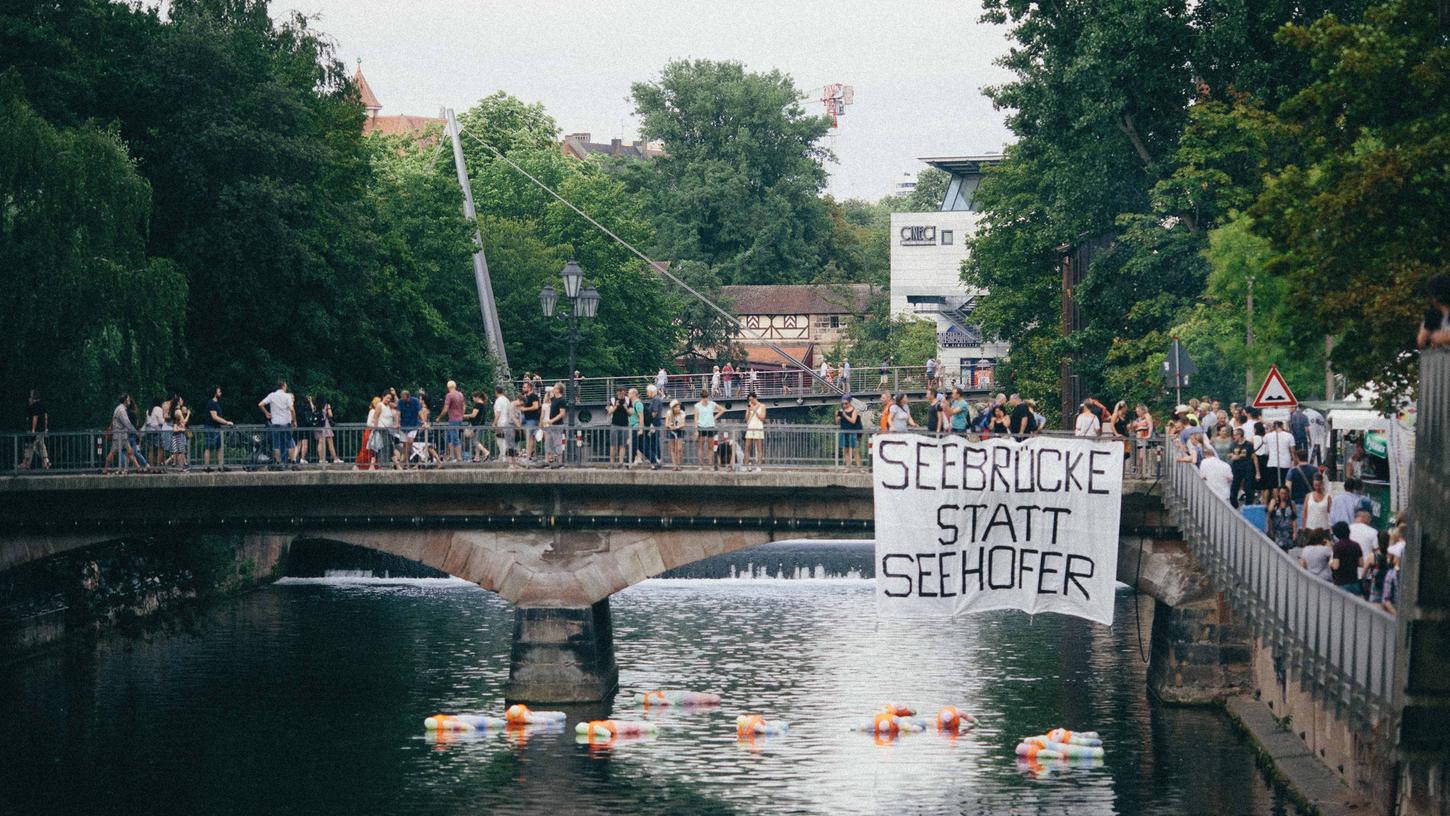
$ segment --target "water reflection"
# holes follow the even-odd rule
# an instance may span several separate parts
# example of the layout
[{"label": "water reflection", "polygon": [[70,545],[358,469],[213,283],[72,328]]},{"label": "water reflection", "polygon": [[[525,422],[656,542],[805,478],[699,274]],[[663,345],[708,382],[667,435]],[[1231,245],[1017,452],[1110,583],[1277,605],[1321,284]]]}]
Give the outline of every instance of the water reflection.
[{"label": "water reflection", "polygon": [[[726,701],[718,709],[585,707],[571,710],[569,728],[462,735],[423,733],[422,719],[435,711],[501,713],[513,617],[508,605],[472,586],[448,581],[299,583],[268,588],[214,611],[204,631],[43,656],[0,674],[0,783],[8,813],[390,813],[417,808],[433,813],[1036,812],[1087,814],[1264,813],[1283,808],[1219,714],[1148,705],[1129,592],[1120,593],[1114,629],[1059,617],[993,613],[949,623],[924,624],[876,619],[869,580],[755,581],[658,580],[619,594],[613,604],[622,689],[685,688],[720,692]],[[945,704],[980,717],[980,726],[955,736],[931,730],[885,739],[849,730],[889,701],[913,703],[928,720]],[[1097,764],[1019,762],[1012,751],[1019,738],[1057,726],[1103,732],[1108,757]],[[573,723],[609,716],[658,722],[658,736],[578,744]],[[749,711],[791,722],[788,735],[738,739],[734,717]]]}]

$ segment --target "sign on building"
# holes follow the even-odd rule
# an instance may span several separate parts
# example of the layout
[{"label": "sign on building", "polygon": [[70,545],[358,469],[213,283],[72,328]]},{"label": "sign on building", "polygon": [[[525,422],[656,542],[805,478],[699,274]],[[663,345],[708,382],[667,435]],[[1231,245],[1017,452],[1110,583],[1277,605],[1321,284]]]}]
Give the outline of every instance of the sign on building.
[{"label": "sign on building", "polygon": [[907,617],[936,617],[1007,608],[1030,612],[1059,612],[1111,625],[1113,618],[1123,466],[1122,446],[1079,438],[1036,437],[1024,442],[997,438],[975,443],[955,436],[941,439],[909,434],[876,435],[873,469],[876,541],[876,599],[880,614]]},{"label": "sign on building", "polygon": [[901,227],[899,232],[900,244],[904,246],[935,245],[937,238],[936,226],[932,225],[910,225]]}]

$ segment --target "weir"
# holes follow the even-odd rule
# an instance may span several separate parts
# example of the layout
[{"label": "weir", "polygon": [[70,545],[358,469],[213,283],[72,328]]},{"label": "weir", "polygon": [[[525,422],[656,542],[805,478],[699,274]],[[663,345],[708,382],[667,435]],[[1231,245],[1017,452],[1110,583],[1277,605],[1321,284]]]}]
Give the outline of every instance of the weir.
[{"label": "weir", "polygon": [[[286,542],[300,538],[338,541],[410,559],[495,592],[517,606],[509,690],[512,697],[537,702],[597,701],[608,695],[616,682],[608,601],[612,594],[665,571],[779,539],[870,537],[873,523],[872,483],[865,472],[791,470],[746,474],[708,472],[462,469],[430,472],[312,471],[159,475],[140,480],[85,476],[4,479],[0,493],[20,521],[0,534],[0,573],[33,561],[117,539],[233,535],[240,547],[253,540],[284,543],[267,551],[285,555]],[[1184,564],[1165,529],[1155,481],[1128,481],[1118,577],[1149,588],[1171,588],[1168,575]],[[1048,578],[1058,565],[1046,564]]]}]

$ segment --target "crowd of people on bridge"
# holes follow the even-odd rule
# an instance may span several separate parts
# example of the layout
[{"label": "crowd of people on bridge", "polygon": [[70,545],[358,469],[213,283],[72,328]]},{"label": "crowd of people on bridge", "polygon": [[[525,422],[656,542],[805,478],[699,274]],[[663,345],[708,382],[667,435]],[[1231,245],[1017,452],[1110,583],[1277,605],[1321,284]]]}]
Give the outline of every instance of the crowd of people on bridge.
[{"label": "crowd of people on bridge", "polygon": [[1297,404],[1287,418],[1267,419],[1255,408],[1232,404],[1225,411],[1217,400],[1195,400],[1177,407],[1167,429],[1178,461],[1194,464],[1212,494],[1235,508],[1262,511],[1265,535],[1312,575],[1393,612],[1398,599],[1399,563],[1405,549],[1405,527],[1396,521],[1383,531],[1373,526],[1374,504],[1364,492],[1362,480],[1354,476],[1346,478],[1339,493],[1331,494],[1323,465],[1323,425]]}]

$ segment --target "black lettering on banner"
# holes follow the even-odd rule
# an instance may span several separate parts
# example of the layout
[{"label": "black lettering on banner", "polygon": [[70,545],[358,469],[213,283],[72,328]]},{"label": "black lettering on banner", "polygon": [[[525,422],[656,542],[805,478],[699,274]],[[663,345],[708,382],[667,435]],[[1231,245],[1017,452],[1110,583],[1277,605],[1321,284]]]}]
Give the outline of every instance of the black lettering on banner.
[{"label": "black lettering on banner", "polygon": [[1064,459],[1065,472],[1064,483],[1064,489],[1070,491],[1067,485],[1071,484],[1075,484],[1078,490],[1082,490],[1083,486],[1081,482],[1077,477],[1076,470],[1081,463],[1083,458],[1082,454],[1077,454],[1075,458],[1073,453],[1069,451],[1063,453]]},{"label": "black lettering on banner", "polygon": [[902,592],[893,592],[889,588],[884,590],[884,594],[890,597],[910,597],[912,588],[912,579],[908,573],[891,572],[891,559],[904,559],[911,562],[913,556],[906,554],[894,553],[882,556],[881,574],[889,579],[900,578],[906,581],[906,590]]},{"label": "black lettering on banner", "polygon": [[1047,448],[1037,450],[1037,466],[1036,470],[1038,482],[1037,489],[1043,492],[1060,492],[1064,486],[1063,481],[1060,477],[1050,488],[1045,482],[1044,475],[1046,471],[1043,465],[1043,458],[1049,454],[1055,457],[1060,464],[1062,460],[1062,451],[1055,449]]},{"label": "black lettering on banner", "polygon": [[960,461],[958,457],[961,448],[955,440],[948,440],[941,443],[942,457],[941,477],[940,484],[942,490],[956,488],[958,484],[948,479],[948,470],[954,466],[960,468]]},{"label": "black lettering on banner", "polygon": [[1033,572],[1034,568],[1030,564],[1029,554],[1037,555],[1040,551],[1030,548],[1023,548],[1019,554],[1017,574],[1017,586],[1022,587],[1026,586],[1023,576],[1027,572]]},{"label": "black lettering on banner", "polygon": [[960,553],[955,550],[939,552],[938,590],[940,597],[955,597],[957,593],[950,591],[951,587],[947,580],[949,573],[949,568],[946,562],[950,559],[957,557]]},{"label": "black lettering on banner", "polygon": [[[987,458],[987,452],[985,448],[979,447],[969,447],[964,450],[963,461],[963,475],[962,486],[964,490],[977,491],[985,490],[987,478],[985,469]],[[970,472],[976,475],[975,481],[967,479]]]},{"label": "black lettering on banner", "polygon": [[903,441],[895,440],[883,440],[877,447],[877,456],[886,463],[892,465],[897,465],[901,467],[901,484],[895,484],[887,483],[883,478],[882,487],[892,490],[902,490],[907,488],[909,483],[909,471],[904,460],[894,459],[887,455],[889,450],[896,447],[905,447],[908,443]]},{"label": "black lettering on banner", "polygon": [[1060,517],[1064,515],[1070,515],[1072,511],[1068,508],[1046,507],[1041,507],[1040,512],[1052,515],[1052,528],[1050,543],[1054,545],[1058,543],[1058,538]]},{"label": "black lettering on banner", "polygon": [[939,447],[934,443],[916,439],[915,458],[915,485],[918,490],[936,490],[937,488],[922,478],[922,471],[924,467],[930,467],[932,463],[923,459],[923,450],[938,451]]},{"label": "black lettering on banner", "polygon": [[1058,574],[1059,570],[1050,568],[1046,565],[1049,558],[1061,558],[1065,555],[1059,552],[1043,551],[1041,555],[1039,566],[1039,575],[1037,583],[1037,594],[1058,594],[1054,589],[1048,588],[1044,588],[1043,582],[1046,577],[1051,574]]},{"label": "black lettering on banner", "polygon": [[[1021,493],[1029,493],[1035,491],[1035,460],[1030,450],[1019,449],[1015,453],[1013,460],[1013,484],[1014,492]],[[1027,482],[1024,486],[1022,480],[1022,467],[1025,461],[1027,469]]]},{"label": "black lettering on banner", "polygon": [[928,568],[932,560],[933,556],[929,554],[919,554],[917,561],[917,578],[916,587],[918,597],[937,597],[937,593],[926,590],[927,583],[926,579],[934,574]]},{"label": "black lettering on banner", "polygon": [[[1064,573],[1063,594],[1067,595],[1068,583],[1074,584],[1082,594],[1085,600],[1091,600],[1087,589],[1076,579],[1080,577],[1090,578],[1094,575],[1095,565],[1092,559],[1085,555],[1075,554],[1068,554]],[[1087,572],[1074,571],[1074,563],[1085,562],[1087,567]]]},{"label": "black lettering on banner", "polygon": [[977,551],[977,564],[975,568],[969,569],[967,563],[967,551],[962,551],[961,594],[967,594],[968,588],[967,580],[969,575],[975,575],[977,579],[979,592],[985,588],[984,571],[985,547],[978,546]]},{"label": "black lettering on banner", "polygon": [[954,504],[944,504],[939,507],[937,513],[937,523],[939,528],[944,531],[950,530],[951,536],[950,540],[938,536],[938,543],[943,546],[949,546],[955,544],[958,539],[959,531],[956,524],[947,522],[943,520],[943,511],[956,511],[960,508]]},{"label": "black lettering on banner", "polygon": [[990,536],[993,530],[999,526],[1005,526],[1013,543],[1017,543],[1018,539],[1012,520],[1009,505],[999,503],[993,511],[991,519],[982,534],[981,540],[985,542]]},{"label": "black lettering on banner", "polygon": [[[1012,546],[1000,545],[991,548],[987,553],[988,565],[988,587],[993,590],[1002,589],[1009,589],[1014,587],[1016,550]],[[996,580],[997,570],[997,560],[996,556],[998,552],[1006,552],[1009,557],[1006,569],[1006,583],[999,585]]]},{"label": "black lettering on banner", "polygon": [[962,510],[971,510],[971,541],[977,541],[981,540],[978,534],[979,526],[979,516],[980,512],[986,509],[988,505],[984,504],[971,504],[967,505],[962,505]]},{"label": "black lettering on banner", "polygon": [[1107,469],[1101,469],[1096,466],[1097,459],[1100,457],[1110,457],[1116,454],[1110,451],[1094,450],[1089,453],[1088,487],[1088,493],[1092,494],[1105,495],[1111,492],[1107,489],[1094,489],[1094,476],[1107,476]]},{"label": "black lettering on banner", "polygon": [[991,477],[989,490],[997,490],[996,485],[1000,479],[1002,492],[1011,492],[1011,487],[1005,475],[1010,463],[1012,450],[1006,447],[993,447],[992,452]]},{"label": "black lettering on banner", "polygon": [[1037,505],[1021,505],[1016,509],[1023,511],[1024,527],[1022,537],[1022,541],[1029,542],[1033,540],[1032,526],[1032,511],[1042,509]]}]

